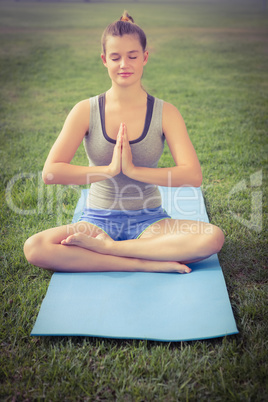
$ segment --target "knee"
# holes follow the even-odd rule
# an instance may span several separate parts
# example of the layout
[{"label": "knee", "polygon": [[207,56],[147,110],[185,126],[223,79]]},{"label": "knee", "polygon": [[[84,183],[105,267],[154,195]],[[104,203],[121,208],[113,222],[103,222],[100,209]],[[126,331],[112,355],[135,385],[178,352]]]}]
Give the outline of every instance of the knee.
[{"label": "knee", "polygon": [[24,254],[27,260],[30,264],[37,265],[38,267],[38,261],[40,260],[41,250],[41,245],[42,241],[41,240],[41,236],[38,234],[36,234],[27,239],[24,245]]},{"label": "knee", "polygon": [[218,253],[221,249],[223,246],[225,238],[223,232],[219,227],[212,225],[212,232],[211,245],[213,249],[213,253]]}]

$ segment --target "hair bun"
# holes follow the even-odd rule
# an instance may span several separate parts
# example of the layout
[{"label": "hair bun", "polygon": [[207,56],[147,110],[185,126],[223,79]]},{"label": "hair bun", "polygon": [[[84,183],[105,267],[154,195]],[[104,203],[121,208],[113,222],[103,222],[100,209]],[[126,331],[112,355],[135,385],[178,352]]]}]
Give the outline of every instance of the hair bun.
[{"label": "hair bun", "polygon": [[129,22],[134,23],[134,22],[133,18],[129,15],[127,11],[125,10],[123,14],[120,19],[120,21]]}]

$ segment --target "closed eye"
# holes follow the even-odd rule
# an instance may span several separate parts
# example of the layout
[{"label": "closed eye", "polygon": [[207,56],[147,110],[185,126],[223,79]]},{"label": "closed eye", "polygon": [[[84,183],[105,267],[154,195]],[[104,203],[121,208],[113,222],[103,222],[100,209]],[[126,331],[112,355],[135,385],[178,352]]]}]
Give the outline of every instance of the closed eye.
[{"label": "closed eye", "polygon": [[[118,61],[121,59],[119,58],[112,58],[112,61]],[[137,57],[130,57],[128,58],[132,60],[137,59]]]}]

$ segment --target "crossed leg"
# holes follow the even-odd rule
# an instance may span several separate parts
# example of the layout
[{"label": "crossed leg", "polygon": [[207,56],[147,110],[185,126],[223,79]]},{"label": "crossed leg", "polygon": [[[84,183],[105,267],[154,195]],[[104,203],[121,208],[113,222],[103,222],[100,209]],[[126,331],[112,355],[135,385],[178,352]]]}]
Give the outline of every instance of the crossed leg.
[{"label": "crossed leg", "polygon": [[[216,226],[205,222],[165,219],[152,225],[144,231],[142,235],[137,239],[115,242],[105,236],[93,238],[81,233],[76,233],[63,240],[62,244],[68,246],[77,246],[88,250],[92,250],[103,255],[118,256],[130,258],[137,258],[145,260],[164,261],[177,261],[184,265],[188,263],[199,261],[206,258],[215,253],[219,252],[223,245],[224,241],[224,236],[222,231]],[[191,272],[189,268],[184,271]]]},{"label": "crossed leg", "polygon": [[[136,257],[129,258],[128,256],[107,254],[101,253],[94,249],[90,249],[84,245],[75,243],[79,238],[88,240],[89,239],[99,243],[108,243],[114,245],[121,242],[115,242],[97,227],[86,222],[79,222],[75,224],[49,229],[32,236],[25,242],[24,251],[27,260],[32,264],[45,269],[61,272],[93,272],[116,271],[128,271],[133,272],[137,271],[152,272],[176,272],[183,273],[192,271],[186,266],[176,261],[164,260],[147,259]],[[69,240],[68,247],[65,239]]]}]

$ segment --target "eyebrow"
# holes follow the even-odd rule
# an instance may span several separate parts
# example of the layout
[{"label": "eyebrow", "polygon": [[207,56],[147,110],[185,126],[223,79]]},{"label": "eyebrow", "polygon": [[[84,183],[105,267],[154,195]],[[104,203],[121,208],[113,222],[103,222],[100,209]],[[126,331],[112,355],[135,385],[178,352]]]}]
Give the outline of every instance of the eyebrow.
[{"label": "eyebrow", "polygon": [[[130,54],[137,53],[140,51],[136,50],[133,50],[126,53]],[[114,53],[110,53],[109,56],[117,56],[120,54],[115,52]]]}]

